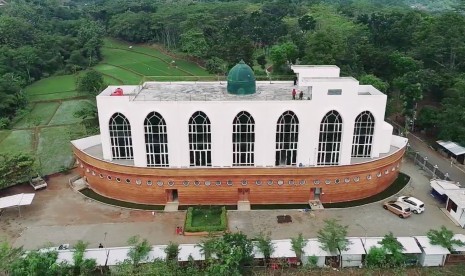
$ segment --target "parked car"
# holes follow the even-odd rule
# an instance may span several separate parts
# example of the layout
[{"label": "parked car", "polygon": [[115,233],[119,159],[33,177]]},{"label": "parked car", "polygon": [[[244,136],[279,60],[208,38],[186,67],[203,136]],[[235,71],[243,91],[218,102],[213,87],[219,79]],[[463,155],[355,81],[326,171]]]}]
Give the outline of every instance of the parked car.
[{"label": "parked car", "polygon": [[410,208],[407,204],[397,201],[388,201],[383,204],[383,208],[390,211],[395,214],[397,215],[401,218],[406,218],[410,216],[411,214]]},{"label": "parked car", "polygon": [[397,200],[408,205],[413,213],[418,214],[419,214],[425,211],[424,203],[416,198],[407,196],[402,196],[397,199]]}]

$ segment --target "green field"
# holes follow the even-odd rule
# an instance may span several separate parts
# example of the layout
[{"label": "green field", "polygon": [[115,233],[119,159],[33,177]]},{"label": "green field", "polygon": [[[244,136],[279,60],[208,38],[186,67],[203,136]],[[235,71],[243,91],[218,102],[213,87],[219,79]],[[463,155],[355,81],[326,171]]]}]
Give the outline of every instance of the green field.
[{"label": "green field", "polygon": [[61,76],[56,76],[43,79],[36,82],[32,84],[25,88],[26,96],[32,96],[50,94],[66,91],[72,91],[76,90],[75,78],[76,79],[75,75],[65,75]]},{"label": "green field", "polygon": [[104,64],[100,64],[94,67],[94,69],[104,74],[106,74],[112,77],[117,80],[121,81],[124,84],[139,84],[143,78],[143,76],[134,73],[118,67],[112,66],[114,65]]},{"label": "green field", "polygon": [[38,163],[40,163],[41,174],[50,174],[64,169],[72,165],[72,153],[70,141],[71,140],[84,135],[84,128],[79,124],[75,124],[73,125],[42,128],[39,135],[37,150]]},{"label": "green field", "polygon": [[[11,153],[26,152],[35,153],[42,173],[47,174],[56,172],[70,166],[72,162],[72,156],[70,140],[85,136],[85,129],[80,123],[80,119],[74,117],[74,113],[86,106],[94,103],[95,98],[81,99],[84,95],[80,94],[76,91],[76,78],[83,73],[50,77],[38,81],[25,88],[25,93],[30,103],[28,109],[23,111],[13,122],[12,130],[0,131],[0,153]],[[102,73],[106,84],[111,85],[138,84],[145,79],[168,81],[195,80],[197,76],[210,76],[207,72],[193,63],[184,60],[176,59],[152,47],[144,45],[132,45],[109,39],[105,39],[105,43],[102,49],[103,61],[92,68]],[[176,61],[176,66],[170,66],[172,59]],[[146,76],[155,76],[150,78]]]},{"label": "green field", "polygon": [[0,142],[0,153],[12,154],[19,153],[29,153],[33,152],[33,130],[16,130],[11,132]]},{"label": "green field", "polygon": [[51,120],[50,119],[49,125],[68,124],[73,124],[78,123],[82,120],[80,118],[76,118],[74,115],[75,112],[80,110],[87,106],[90,106],[92,103],[88,100],[73,100],[71,101],[64,101],[58,108],[55,113],[55,114]]},{"label": "green field", "polygon": [[60,104],[59,102],[48,102],[44,103],[37,103],[33,104],[31,111],[23,117],[16,123],[14,125],[15,128],[25,128],[44,125],[47,125],[52,118],[56,110],[59,108]]}]

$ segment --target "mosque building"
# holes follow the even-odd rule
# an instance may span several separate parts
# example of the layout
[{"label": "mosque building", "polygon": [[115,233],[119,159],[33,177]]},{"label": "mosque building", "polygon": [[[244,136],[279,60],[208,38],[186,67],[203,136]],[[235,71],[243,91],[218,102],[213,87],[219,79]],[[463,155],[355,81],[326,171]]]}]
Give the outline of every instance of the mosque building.
[{"label": "mosque building", "polygon": [[[72,141],[73,149],[80,172],[92,190],[106,197],[129,202],[158,205],[173,203],[180,205],[237,205],[239,201],[251,204],[298,204],[320,199],[322,203],[348,201],[365,198],[381,192],[390,186],[397,177],[408,139],[392,135],[393,127],[384,120],[387,96],[370,85],[361,85],[353,77],[340,77],[340,69],[336,66],[293,65],[292,69],[297,77],[296,85],[289,81],[256,81],[252,69],[242,61],[230,70],[226,81],[206,82],[146,82],[140,85],[109,86],[96,97],[101,134]],[[293,88],[296,92],[293,100]]]}]

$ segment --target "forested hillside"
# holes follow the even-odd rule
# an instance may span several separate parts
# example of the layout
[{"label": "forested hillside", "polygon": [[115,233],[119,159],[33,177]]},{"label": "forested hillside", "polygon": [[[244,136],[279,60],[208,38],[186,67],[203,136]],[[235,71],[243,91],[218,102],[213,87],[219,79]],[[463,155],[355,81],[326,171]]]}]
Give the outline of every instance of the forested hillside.
[{"label": "forested hillside", "polygon": [[[172,52],[183,53],[197,60],[213,73],[223,74],[241,58],[252,65],[257,75],[265,75],[265,67],[275,75],[290,74],[288,64],[337,64],[344,74],[356,77],[363,83],[371,83],[389,95],[388,113],[408,122],[415,121],[414,127],[445,139],[452,139],[465,145],[465,115],[462,111],[465,101],[465,22],[463,1],[391,0],[337,0],[214,1],[78,0],[65,2],[66,8],[56,1],[22,1],[9,1],[9,7],[3,9],[0,18],[0,74],[5,85],[0,86],[0,97],[11,97],[0,102],[3,106],[1,116],[9,116],[21,105],[19,89],[22,85],[53,73],[69,72],[90,66],[99,59],[100,38],[102,34],[131,43],[157,44]],[[433,4],[443,8],[430,8]]]}]

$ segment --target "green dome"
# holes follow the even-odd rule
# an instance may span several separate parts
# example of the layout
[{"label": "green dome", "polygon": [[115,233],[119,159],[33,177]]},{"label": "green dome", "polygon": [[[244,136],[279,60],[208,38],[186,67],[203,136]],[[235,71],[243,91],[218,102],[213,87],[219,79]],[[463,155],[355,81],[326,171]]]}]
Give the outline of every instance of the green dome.
[{"label": "green dome", "polygon": [[250,66],[249,66],[242,60],[232,68],[229,72],[227,79],[228,83],[227,84],[227,90],[229,94],[243,95],[254,94],[256,91],[256,86],[254,73]]}]

